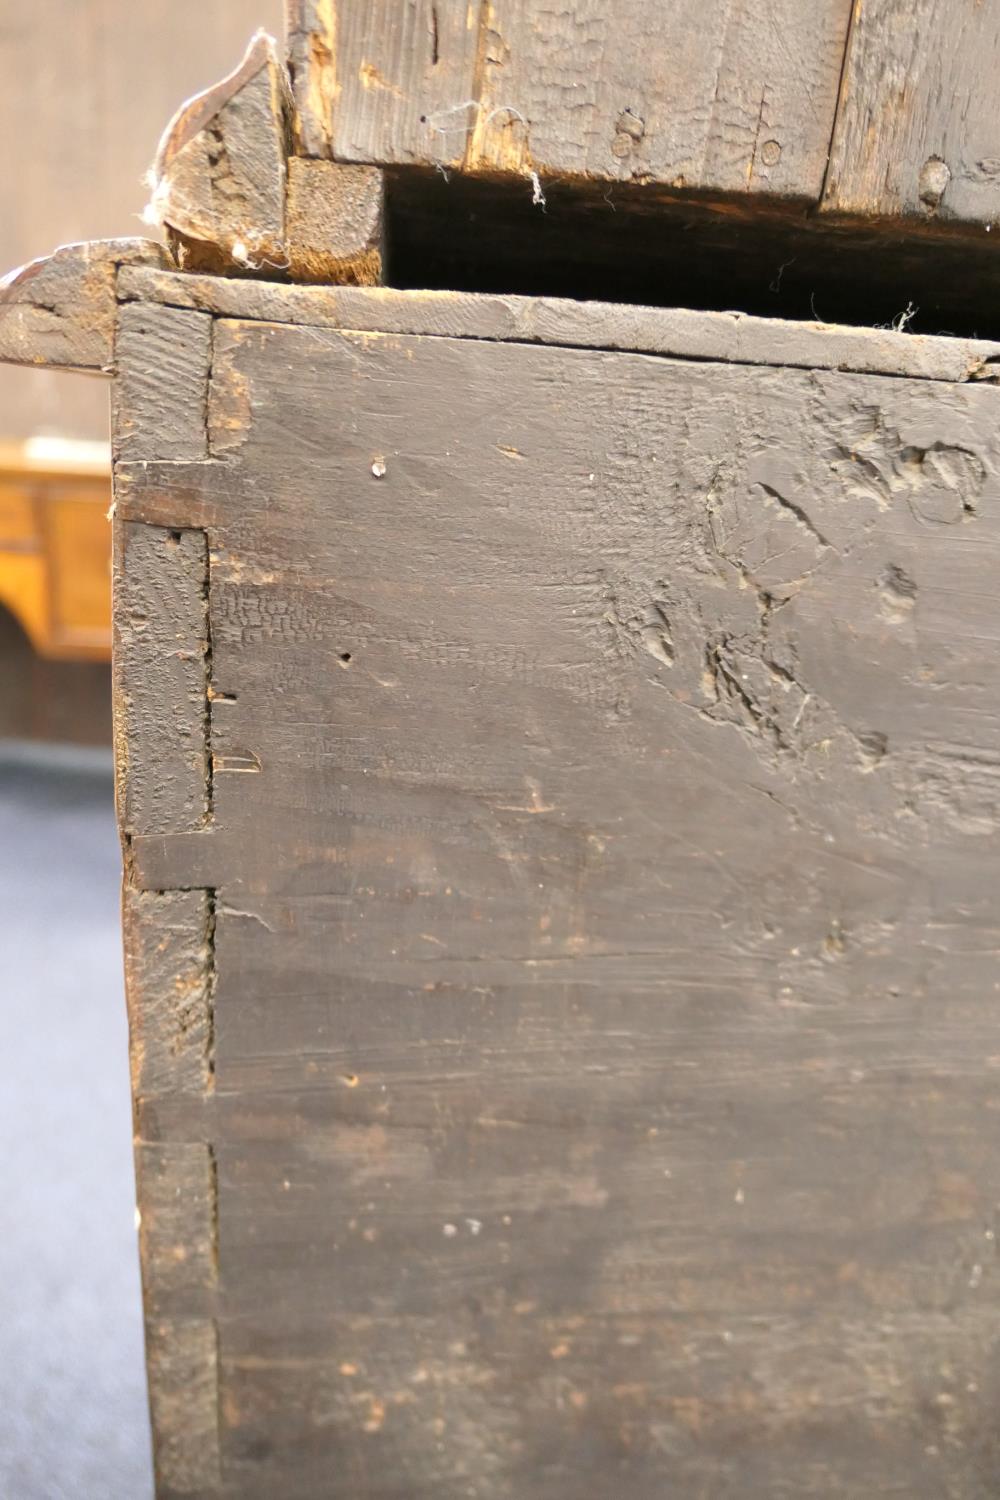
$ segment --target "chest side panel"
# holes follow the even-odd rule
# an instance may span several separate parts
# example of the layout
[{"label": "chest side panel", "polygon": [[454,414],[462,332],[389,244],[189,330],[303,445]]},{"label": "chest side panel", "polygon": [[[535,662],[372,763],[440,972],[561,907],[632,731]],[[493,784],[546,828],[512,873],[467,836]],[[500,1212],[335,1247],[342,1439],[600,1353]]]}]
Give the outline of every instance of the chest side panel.
[{"label": "chest side panel", "polygon": [[639,1498],[662,1493],[940,1496],[945,1468],[957,1495],[990,1492],[996,1159],[994,1118],[998,643],[992,592],[999,546],[995,390],[972,386],[224,320],[214,321],[206,462],[136,471],[128,505],[183,509],[207,534],[212,805],[204,826],[137,842],[146,884],[213,887],[214,1088],[203,1118],[217,1180],[219,1442],[225,1494]]}]

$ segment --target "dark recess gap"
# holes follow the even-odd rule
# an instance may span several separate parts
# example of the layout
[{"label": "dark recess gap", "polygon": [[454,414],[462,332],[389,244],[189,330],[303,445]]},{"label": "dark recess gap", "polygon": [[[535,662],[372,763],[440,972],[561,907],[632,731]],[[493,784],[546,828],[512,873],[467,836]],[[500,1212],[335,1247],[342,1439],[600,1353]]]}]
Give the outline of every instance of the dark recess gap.
[{"label": "dark recess gap", "polygon": [[982,229],[955,230],[940,222],[909,221],[904,227],[843,222],[763,200],[679,201],[650,186],[544,182],[545,206],[533,205],[531,183],[405,169],[389,172],[387,194],[389,283],[399,287],[528,294],[709,310],[733,310],[763,316],[889,327],[911,308],[907,331],[993,338],[1000,336],[1000,249]]}]

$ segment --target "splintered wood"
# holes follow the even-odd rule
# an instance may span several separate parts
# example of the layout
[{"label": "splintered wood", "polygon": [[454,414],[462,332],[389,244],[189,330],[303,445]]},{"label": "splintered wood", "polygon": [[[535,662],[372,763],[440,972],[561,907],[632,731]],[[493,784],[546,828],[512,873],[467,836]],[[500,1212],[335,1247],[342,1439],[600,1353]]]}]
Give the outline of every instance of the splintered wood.
[{"label": "splintered wood", "polygon": [[124,264],[169,267],[172,263],[163,248],[152,241],[139,239],[85,243],[58,248],[53,254],[13,271],[0,281],[0,361],[17,364],[39,365],[98,373],[111,373],[117,307],[115,286],[116,270]]},{"label": "splintered wood", "polygon": [[298,132],[285,67],[269,37],[259,32],[240,66],[226,79],[185,104],[165,131],[154,166],[149,218],[164,228],[182,268],[228,274],[291,275],[293,279],[375,284],[381,272],[382,178],[377,170],[289,159]]}]

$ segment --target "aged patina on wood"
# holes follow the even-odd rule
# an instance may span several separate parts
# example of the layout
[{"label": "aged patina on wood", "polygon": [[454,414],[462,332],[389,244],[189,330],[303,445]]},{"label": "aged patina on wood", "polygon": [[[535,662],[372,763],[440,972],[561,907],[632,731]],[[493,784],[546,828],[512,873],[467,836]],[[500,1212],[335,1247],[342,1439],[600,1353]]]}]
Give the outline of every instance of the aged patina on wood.
[{"label": "aged patina on wood", "polygon": [[[994,344],[691,311],[360,286],[383,265],[379,176],[345,176],[307,212],[289,212],[299,166],[253,150],[238,161],[237,215],[193,236],[163,212],[180,259],[228,274],[178,270],[151,248],[78,250],[13,285],[0,335],[7,356],[114,369],[117,757],[148,1350],[159,1495],[420,1500],[638,1500],[669,1495],[986,1497],[996,1492],[997,912],[996,568],[1000,557],[1000,433]],[[214,140],[239,141],[248,89],[275,102],[265,136],[302,150],[310,122],[291,108],[264,41],[201,115]],[[268,246],[233,234],[268,171],[285,181]],[[278,251],[290,262],[326,256],[344,285],[297,286],[273,279]],[[184,179],[209,209],[228,177],[195,140],[207,172]],[[162,152],[159,205],[177,202],[171,152]],[[335,183],[360,165],[316,161]]]},{"label": "aged patina on wood", "polygon": [[[192,618],[185,639],[205,674],[204,698],[179,714],[171,695],[137,740],[156,774],[185,714],[204,732],[210,779],[193,760],[162,811],[128,825],[131,886],[146,903],[208,893],[185,933],[211,972],[213,1090],[153,1086],[139,1098],[140,1129],[191,1211],[165,1245],[207,1235],[208,1200],[183,1188],[204,1143],[216,1173],[218,1260],[170,1295],[185,1340],[211,1315],[218,1335],[223,1494],[404,1495],[988,1494],[997,1470],[992,1431],[997,1166],[994,1081],[996,737],[997,391],[993,385],[561,347],[555,306],[543,344],[214,318],[206,454],[186,463],[122,462],[117,473],[120,525],[176,566],[180,539],[203,538],[209,627]],[[804,331],[799,359],[823,362],[824,333]],[[123,693],[129,692],[130,615],[122,601]]]},{"label": "aged patina on wood", "polygon": [[994,106],[1000,19],[995,7],[973,0],[682,0],[661,7],[644,0],[578,0],[571,6],[544,6],[525,0],[489,0],[470,6],[441,0],[288,0],[288,26],[300,150],[311,157],[486,173],[643,184],[649,189],[808,205],[865,218],[959,223],[982,230],[1000,218],[1000,131]]}]

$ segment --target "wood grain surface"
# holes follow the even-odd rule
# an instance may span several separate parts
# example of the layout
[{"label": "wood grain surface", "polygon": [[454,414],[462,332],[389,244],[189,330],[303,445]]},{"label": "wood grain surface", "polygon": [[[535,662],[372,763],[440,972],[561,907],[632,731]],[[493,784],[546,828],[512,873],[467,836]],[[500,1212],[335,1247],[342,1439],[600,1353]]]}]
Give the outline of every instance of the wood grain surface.
[{"label": "wood grain surface", "polygon": [[13,270],[0,280],[0,362],[38,366],[95,374],[111,373],[117,311],[116,276],[123,264],[141,264],[163,268],[173,265],[164,248],[149,239],[96,241],[60,246],[50,255]]},{"label": "wood grain surface", "polygon": [[545,179],[585,179],[726,195],[738,202],[751,195],[812,204],[862,220],[943,222],[980,232],[1000,219],[1000,143],[993,110],[1000,29],[995,7],[972,0],[716,0],[655,7],[643,0],[558,6],[525,0],[492,0],[477,7],[432,0],[286,0],[287,28],[303,154],[378,164],[432,167],[536,178],[543,197]]},{"label": "wood grain surface", "polygon": [[[211,998],[212,1074],[204,1088],[155,1083],[135,1101],[155,1217],[164,1172],[213,1170],[215,1274],[199,1274],[206,1224],[160,1216],[146,1281],[170,1296],[152,1337],[153,1369],[217,1376],[218,1427],[179,1447],[209,1409],[178,1404],[171,1374],[157,1416],[163,1493],[402,1500],[645,1500],[652,1495],[988,1497],[1000,1478],[995,1437],[998,1161],[995,1025],[998,648],[992,585],[1000,548],[1000,395],[992,384],[825,370],[825,332],[812,329],[813,369],[212,316],[213,331],[205,456],[118,465],[119,544],[148,531],[149,568],[173,577],[164,535],[202,538],[208,573],[206,804],[138,802],[126,822],[133,879],[160,887],[169,958],[133,969],[133,1010],[148,1011],[196,959]],[[185,722],[155,702],[128,723],[120,754],[175,766]],[[144,651],[134,594],[118,592],[120,652]],[[186,639],[203,627],[165,593],[157,617]],[[210,886],[182,942],[175,903]]]},{"label": "wood grain surface", "polygon": [[153,167],[150,206],[182,266],[227,274],[267,262],[273,265],[284,262],[284,218],[291,103],[285,66],[273,38],[260,30],[253,37],[239,65],[222,80],[182,104],[163,134]]},{"label": "wood grain surface", "polygon": [[857,0],[823,207],[861,216],[938,218],[992,227],[1000,217],[1000,126],[994,106],[1000,62],[1000,14],[994,6],[974,0]]},{"label": "wood grain surface", "polygon": [[581,175],[614,181],[631,179],[728,192],[768,192],[791,198],[818,199],[825,169],[850,12],[850,0],[712,0],[657,7],[640,0],[608,6],[592,0],[569,7],[500,0],[477,7],[429,0],[334,4],[332,0],[289,0],[288,28],[304,150],[349,161],[443,165],[474,171]]},{"label": "wood grain surface", "polygon": [[248,283],[141,267],[123,267],[118,280],[118,293],[124,303],[143,302],[246,319],[378,332],[403,332],[432,336],[603,348],[695,359],[896,375],[950,382],[994,379],[1000,357],[1000,344],[986,340],[920,335],[883,328],[795,322],[728,312],[707,312],[681,307],[655,308],[550,297],[381,289],[377,293],[348,286],[305,287],[272,282]]}]

